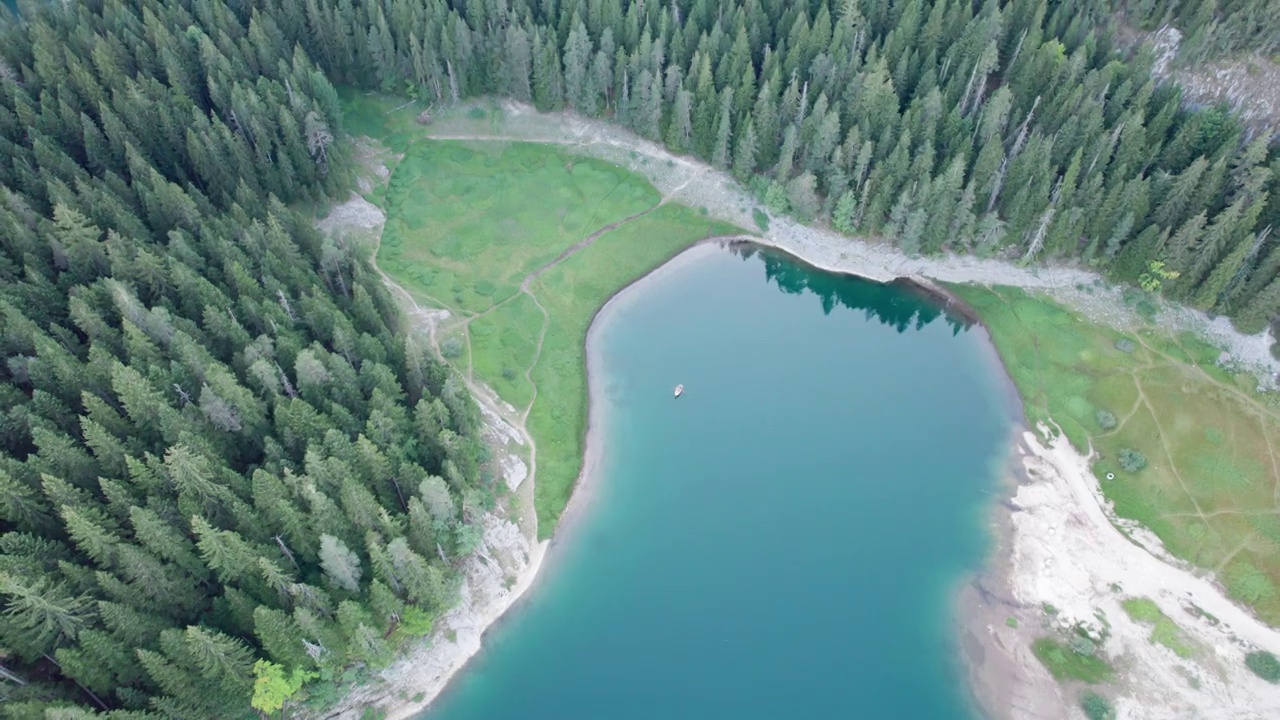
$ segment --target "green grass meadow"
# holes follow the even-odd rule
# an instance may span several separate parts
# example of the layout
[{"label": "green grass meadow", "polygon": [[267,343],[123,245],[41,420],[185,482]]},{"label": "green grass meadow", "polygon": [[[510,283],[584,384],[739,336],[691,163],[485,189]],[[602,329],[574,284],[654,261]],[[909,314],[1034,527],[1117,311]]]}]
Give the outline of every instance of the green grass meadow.
[{"label": "green grass meadow", "polygon": [[1032,642],[1032,651],[1058,681],[1074,680],[1090,684],[1095,684],[1109,682],[1114,676],[1114,670],[1106,661],[1093,655],[1082,654],[1053,638],[1043,637]]},{"label": "green grass meadow", "polygon": [[533,386],[525,373],[535,363],[538,338],[545,318],[531,296],[521,293],[486,314],[470,321],[467,326],[473,348],[477,348],[472,371],[491,385],[503,399],[518,408],[527,407],[533,398]]},{"label": "green grass meadow", "polygon": [[[450,310],[455,318],[441,333],[449,339],[453,366],[493,388],[502,399],[527,415],[527,426],[539,449],[535,501],[541,536],[550,536],[568,500],[581,468],[587,424],[586,332],[597,311],[614,294],[702,238],[743,233],[741,228],[707,218],[689,207],[662,202],[658,191],[644,178],[603,161],[574,155],[554,146],[518,142],[430,140],[415,122],[413,110],[396,110],[393,101],[354,95],[346,97],[348,130],[376,138],[401,156],[383,193],[375,197],[388,215],[378,255],[380,267],[421,302]],[[620,224],[548,269],[569,249],[615,222]]]},{"label": "green grass meadow", "polygon": [[1145,598],[1129,598],[1121,602],[1124,611],[1135,621],[1152,626],[1151,642],[1163,645],[1171,650],[1180,658],[1188,659],[1197,654],[1197,648],[1173,620],[1167,617],[1152,600]]},{"label": "green grass meadow", "polygon": [[[1015,288],[959,285],[950,288],[973,308],[988,327],[1004,364],[1020,393],[1029,423],[1052,419],[1076,448],[1098,454],[1093,470],[1119,516],[1137,520],[1153,530],[1173,553],[1216,572],[1233,598],[1254,608],[1260,617],[1271,624],[1280,624],[1280,499],[1275,450],[1280,441],[1280,413],[1256,392],[1256,380],[1248,374],[1233,375],[1215,364],[1220,350],[1189,334],[1173,338],[1154,330],[1126,334],[1084,320],[1053,302]],[[1120,464],[1121,450],[1136,451],[1146,458],[1146,466],[1134,472]],[[1100,420],[1099,410],[1115,416],[1113,428]]]},{"label": "green grass meadow", "polygon": [[422,109],[421,103],[406,104],[406,100],[401,98],[366,94],[349,87],[339,87],[338,91],[343,111],[343,129],[353,137],[366,136],[376,139],[384,146],[397,153],[403,153],[424,134],[421,127],[414,119]]},{"label": "green grass meadow", "polygon": [[388,218],[378,259],[384,270],[395,277],[411,281],[418,292],[444,306],[477,314],[515,295],[526,276],[555,259],[562,251],[603,226],[653,207],[661,200],[655,188],[630,173],[601,161],[571,156],[544,146],[522,143],[419,141],[410,146],[389,180],[384,206]]}]

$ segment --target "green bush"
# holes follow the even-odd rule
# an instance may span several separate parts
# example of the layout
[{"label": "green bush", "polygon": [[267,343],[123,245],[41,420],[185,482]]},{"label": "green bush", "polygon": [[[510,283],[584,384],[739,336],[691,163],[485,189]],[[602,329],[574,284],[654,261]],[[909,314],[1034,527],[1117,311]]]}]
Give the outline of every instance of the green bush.
[{"label": "green bush", "polygon": [[1265,651],[1256,651],[1246,655],[1245,662],[1247,667],[1256,675],[1266,681],[1275,684],[1280,684],[1280,660],[1272,653]]},{"label": "green bush", "polygon": [[1115,347],[1122,352],[1127,353],[1131,353],[1137,348],[1133,340],[1129,338],[1121,338],[1115,341]]},{"label": "green bush", "polygon": [[324,709],[334,706],[341,698],[341,692],[337,685],[331,680],[321,680],[307,685],[305,690],[306,696],[305,705],[313,709]]},{"label": "green bush", "polygon": [[1158,308],[1154,301],[1148,297],[1144,297],[1136,303],[1135,310],[1142,318],[1148,322],[1154,322],[1158,314]]},{"label": "green bush", "polygon": [[816,179],[812,173],[805,173],[789,181],[786,186],[786,192],[787,202],[793,214],[801,221],[806,223],[811,221],[818,213],[821,207],[816,190]]},{"label": "green bush", "polygon": [[776,215],[783,215],[789,212],[791,209],[787,193],[786,186],[779,182],[773,181],[767,188],[765,194],[764,201],[769,210]]},{"label": "green bush", "polygon": [[1104,430],[1110,430],[1115,428],[1119,422],[1116,417],[1112,412],[1105,410],[1099,410],[1096,414],[1096,419],[1099,426]]},{"label": "green bush", "polygon": [[406,606],[402,612],[399,630],[406,635],[412,637],[420,637],[428,635],[434,627],[434,619],[431,613],[413,606]]},{"label": "green bush", "polygon": [[1079,655],[1092,657],[1096,654],[1097,648],[1096,644],[1090,639],[1081,635],[1073,635],[1069,642],[1069,647]]},{"label": "green bush", "polygon": [[1118,458],[1119,463],[1124,470],[1130,473],[1137,473],[1146,467],[1147,463],[1146,457],[1139,451],[1129,448],[1124,448],[1120,450]]},{"label": "green bush", "polygon": [[1093,692],[1088,692],[1082,697],[1081,706],[1089,720],[1113,720],[1116,716],[1115,711],[1111,704],[1105,697]]},{"label": "green bush", "polygon": [[449,359],[455,359],[461,355],[463,348],[463,344],[460,338],[455,337],[451,337],[444,340],[441,344],[440,351],[444,358]]},{"label": "green bush", "polygon": [[752,215],[756,226],[763,232],[767,232],[770,224],[769,217],[765,212],[758,208],[753,208]]}]

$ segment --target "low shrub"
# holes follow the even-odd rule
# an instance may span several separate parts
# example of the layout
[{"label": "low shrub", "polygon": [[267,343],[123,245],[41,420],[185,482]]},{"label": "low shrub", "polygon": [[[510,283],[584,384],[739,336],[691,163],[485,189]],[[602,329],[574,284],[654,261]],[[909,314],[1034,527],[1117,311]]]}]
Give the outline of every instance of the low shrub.
[{"label": "low shrub", "polygon": [[454,337],[450,337],[441,342],[440,351],[444,358],[449,359],[455,359],[461,355],[463,348],[463,344],[460,338]]},{"label": "low shrub", "polygon": [[1256,675],[1266,681],[1275,684],[1280,684],[1280,660],[1272,653],[1265,651],[1256,651],[1246,655],[1245,662],[1247,667]]},{"label": "low shrub", "polygon": [[1118,420],[1112,412],[1105,410],[1099,410],[1096,414],[1096,420],[1099,426],[1104,430],[1110,430],[1115,428],[1118,424]]},{"label": "low shrub", "polygon": [[1135,307],[1135,311],[1145,320],[1150,323],[1155,321],[1158,314],[1158,307],[1154,301],[1149,297],[1145,297],[1138,301]]},{"label": "low shrub", "polygon": [[1147,463],[1146,457],[1139,451],[1129,448],[1124,448],[1120,450],[1118,458],[1119,463],[1124,470],[1130,473],[1137,473],[1146,467]]},{"label": "low shrub", "polygon": [[770,224],[769,217],[766,213],[759,208],[753,208],[752,215],[756,226],[763,232],[767,232]]},{"label": "low shrub", "polygon": [[1089,720],[1113,720],[1116,716],[1115,710],[1110,702],[1105,697],[1093,692],[1086,692],[1081,701],[1081,706]]},{"label": "low shrub", "polygon": [[1069,642],[1069,647],[1079,655],[1092,657],[1096,654],[1097,648],[1096,644],[1090,639],[1081,635],[1074,635]]},{"label": "low shrub", "polygon": [[769,210],[776,215],[786,215],[791,209],[787,194],[786,186],[779,182],[774,181],[767,188],[765,194],[764,201]]}]

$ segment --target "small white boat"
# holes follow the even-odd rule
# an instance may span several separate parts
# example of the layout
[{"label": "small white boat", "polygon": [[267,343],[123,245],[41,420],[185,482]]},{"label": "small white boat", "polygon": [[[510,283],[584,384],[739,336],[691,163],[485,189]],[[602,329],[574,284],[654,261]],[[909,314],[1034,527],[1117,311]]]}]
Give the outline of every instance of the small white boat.
[{"label": "small white boat", "polygon": [[683,394],[684,390],[684,385],[680,384],[675,387],[673,395],[674,398],[679,398]]}]

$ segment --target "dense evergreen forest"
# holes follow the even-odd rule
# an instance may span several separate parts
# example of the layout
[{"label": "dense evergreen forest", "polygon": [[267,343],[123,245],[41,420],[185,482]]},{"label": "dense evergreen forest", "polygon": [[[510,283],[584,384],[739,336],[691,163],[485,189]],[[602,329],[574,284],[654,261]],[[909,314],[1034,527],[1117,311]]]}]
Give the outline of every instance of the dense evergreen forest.
[{"label": "dense evergreen forest", "polygon": [[26,2],[0,22],[0,440],[0,713],[21,719],[109,712],[121,717],[237,717],[275,709],[306,680],[321,700],[351,668],[385,663],[399,641],[423,633],[456,593],[456,562],[476,545],[478,513],[491,502],[476,407],[460,382],[401,332],[398,313],[360,249],[317,234],[294,210],[345,192],[351,174],[335,82],[443,103],[488,93],[606,118],[733,172],[778,211],[829,219],[842,232],[884,234],[910,253],[967,252],[1080,261],[1260,329],[1280,308],[1280,159],[1269,135],[1249,133],[1223,108],[1184,109],[1177,88],[1152,82],[1150,51],[1119,45],[1115,28],[1181,27],[1191,59],[1276,47],[1276,4],[1266,0],[679,0],[262,0],[88,0],[68,3]]},{"label": "dense evergreen forest", "polygon": [[259,21],[274,17],[274,35],[299,44],[338,82],[445,103],[478,94],[502,94],[552,110],[568,107],[588,116],[606,116],[678,152],[692,153],[748,181],[772,209],[806,218],[826,214],[842,232],[886,234],[909,253],[1000,252],[1029,261],[1069,257],[1097,267],[1119,281],[1163,287],[1171,297],[1233,317],[1245,330],[1258,331],[1280,307],[1280,238],[1269,230],[1280,221],[1280,159],[1269,135],[1251,135],[1222,107],[1184,110],[1178,88],[1153,82],[1149,49],[1122,49],[1113,30],[1124,16],[1143,28],[1169,22],[1185,29],[1192,58],[1276,46],[1279,4],[1265,0],[906,0],[622,2],[618,0],[384,0],[323,4],[313,0],[268,0]]},{"label": "dense evergreen forest", "polygon": [[402,638],[422,634],[456,595],[456,561],[474,547],[481,530],[468,522],[492,499],[476,468],[483,459],[477,408],[463,385],[401,332],[399,313],[367,259],[350,246],[321,237],[288,204],[319,199],[347,182],[336,92],[301,49],[291,51],[268,22],[249,23],[221,2],[54,3],[7,21],[0,35],[0,344],[0,609],[0,714],[10,718],[69,717],[110,709],[125,717],[234,718],[273,708],[302,680],[328,678],[355,665],[383,663]]}]

